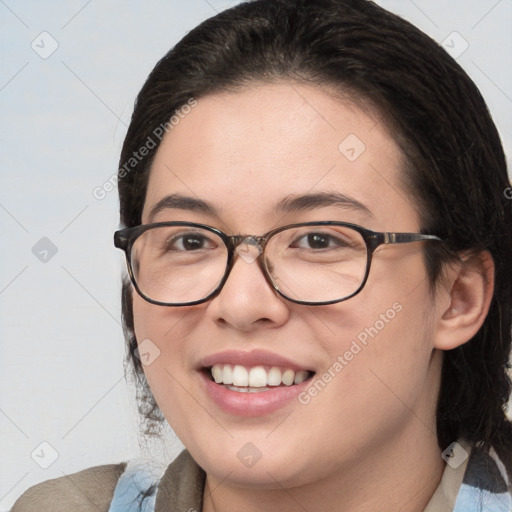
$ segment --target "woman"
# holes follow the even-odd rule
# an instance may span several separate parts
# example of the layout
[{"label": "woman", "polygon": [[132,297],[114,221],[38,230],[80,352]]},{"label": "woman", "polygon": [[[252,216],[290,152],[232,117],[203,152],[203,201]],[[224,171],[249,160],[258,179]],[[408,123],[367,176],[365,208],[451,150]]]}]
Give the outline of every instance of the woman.
[{"label": "woman", "polygon": [[504,412],[511,390],[507,369],[511,343],[512,217],[505,160],[496,129],[476,87],[445,50],[411,25],[366,0],[256,1],[234,7],[199,25],[158,63],[139,94],[120,158],[119,188],[122,229],[115,235],[115,245],[126,252],[131,281],[123,287],[123,316],[133,369],[140,382],[141,407],[151,424],[166,419],[187,449],[162,473],[132,464],[100,467],[31,488],[12,510],[80,510],[233,511],[400,510],[404,512],[511,511],[512,427]]}]

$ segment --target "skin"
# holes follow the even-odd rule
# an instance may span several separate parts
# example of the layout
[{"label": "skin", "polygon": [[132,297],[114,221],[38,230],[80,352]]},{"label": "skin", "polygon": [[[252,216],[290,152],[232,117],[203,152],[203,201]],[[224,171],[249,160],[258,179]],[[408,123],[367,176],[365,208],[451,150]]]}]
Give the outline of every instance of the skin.
[{"label": "skin", "polygon": [[[251,511],[341,510],[348,512],[383,510],[423,511],[439,482],[445,465],[436,438],[435,409],[439,389],[442,351],[464,343],[477,331],[485,316],[492,291],[492,260],[485,253],[469,259],[464,266],[451,266],[435,295],[429,287],[422,255],[422,243],[383,246],[376,251],[367,285],[357,296],[335,305],[310,307],[293,304],[277,295],[265,280],[257,264],[238,259],[221,293],[206,304],[178,308],[150,305],[134,292],[133,304],[137,340],[151,339],[161,353],[145,370],[150,386],[170,425],[207,474],[204,501],[204,511]],[[287,83],[255,84],[236,93],[215,94],[199,99],[196,107],[165,137],[152,165],[142,223],[177,220],[198,222],[214,226],[230,234],[245,233],[259,235],[284,224],[307,221],[337,220],[355,223],[377,231],[419,232],[420,224],[414,200],[400,185],[401,153],[385,126],[374,116],[317,88]],[[197,366],[200,359],[220,351],[265,349],[289,358],[322,376],[365,328],[371,326],[396,302],[403,308],[306,406],[295,400],[270,415],[243,419],[220,410],[201,387]],[[277,215],[273,208],[281,199],[314,192],[342,192],[367,206],[372,216],[354,208],[331,206]],[[150,218],[150,208],[167,195],[177,193],[207,201],[216,208],[216,215],[181,209],[167,209]],[[367,147],[352,163],[337,148],[349,134],[355,134]],[[249,441],[263,454],[251,469],[240,462],[236,453]]]}]

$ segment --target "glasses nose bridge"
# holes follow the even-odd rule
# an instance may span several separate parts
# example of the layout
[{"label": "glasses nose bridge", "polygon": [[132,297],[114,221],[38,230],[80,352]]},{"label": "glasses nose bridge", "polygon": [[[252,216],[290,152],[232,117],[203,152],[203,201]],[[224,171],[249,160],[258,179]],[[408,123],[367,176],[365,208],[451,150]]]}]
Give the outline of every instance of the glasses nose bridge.
[{"label": "glasses nose bridge", "polygon": [[259,246],[263,251],[267,242],[267,237],[247,234],[242,234],[238,235],[226,235],[226,240],[228,248],[229,249],[236,252],[239,246],[245,243],[248,245]]},{"label": "glasses nose bridge", "polygon": [[264,235],[260,236],[244,234],[240,235],[227,235],[225,241],[229,251],[228,264],[222,286],[218,291],[219,293],[229,278],[237,259],[241,259],[248,264],[256,263],[265,280],[273,290],[278,291],[269,274],[268,262],[264,262],[262,257],[264,253],[269,237]]},{"label": "glasses nose bridge", "polygon": [[247,263],[252,263],[261,257],[264,251],[267,240],[266,236],[260,236],[245,234],[240,235],[232,235],[228,236],[228,246],[233,258],[235,254]]}]

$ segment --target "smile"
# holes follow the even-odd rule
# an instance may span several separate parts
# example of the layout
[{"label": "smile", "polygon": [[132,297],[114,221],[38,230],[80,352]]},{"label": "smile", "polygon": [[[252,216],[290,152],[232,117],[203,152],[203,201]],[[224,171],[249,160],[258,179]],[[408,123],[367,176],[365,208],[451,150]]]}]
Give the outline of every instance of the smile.
[{"label": "smile", "polygon": [[290,386],[299,384],[305,381],[314,374],[306,370],[295,370],[288,368],[273,366],[260,366],[248,367],[240,365],[222,364],[215,364],[210,369],[211,376],[214,382],[224,386],[231,391],[255,393],[268,391],[281,386]]},{"label": "smile", "polygon": [[284,408],[289,408],[300,404],[297,398],[299,394],[305,390],[316,373],[299,361],[290,359],[283,355],[265,350],[254,349],[249,351],[229,350],[212,354],[198,361],[197,372],[201,386],[206,396],[214,406],[231,416],[248,417],[263,417]]}]

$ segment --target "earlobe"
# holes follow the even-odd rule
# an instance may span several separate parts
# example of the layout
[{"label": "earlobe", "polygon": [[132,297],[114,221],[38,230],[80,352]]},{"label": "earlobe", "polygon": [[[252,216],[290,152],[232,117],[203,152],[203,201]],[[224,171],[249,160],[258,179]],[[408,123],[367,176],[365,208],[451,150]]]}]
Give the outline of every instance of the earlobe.
[{"label": "earlobe", "polygon": [[494,283],[494,262],[491,255],[487,250],[464,257],[462,262],[450,268],[444,285],[440,286],[438,296],[439,304],[443,305],[438,313],[437,326],[434,343],[435,348],[443,350],[449,350],[457,347],[469,341],[478,331],[482,325],[488,312],[493,295]]}]

